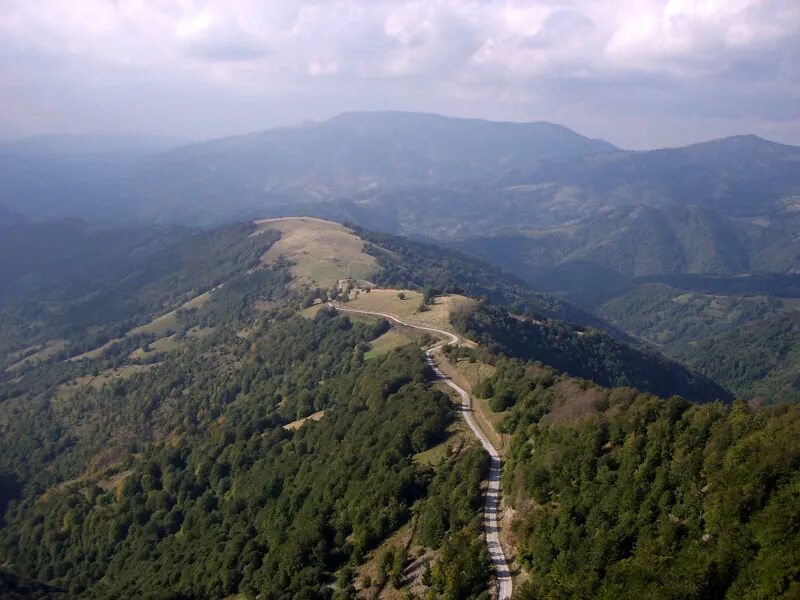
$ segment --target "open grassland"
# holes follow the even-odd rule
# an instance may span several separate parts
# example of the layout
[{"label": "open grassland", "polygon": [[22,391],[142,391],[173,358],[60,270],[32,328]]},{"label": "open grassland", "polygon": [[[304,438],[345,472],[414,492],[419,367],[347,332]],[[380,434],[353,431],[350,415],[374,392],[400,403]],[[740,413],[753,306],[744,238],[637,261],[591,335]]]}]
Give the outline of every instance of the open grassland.
[{"label": "open grassland", "polygon": [[475,362],[471,362],[467,359],[460,359],[457,363],[457,369],[470,385],[473,390],[486,379],[492,376],[496,371],[496,367],[487,363]]},{"label": "open grassland", "polygon": [[452,454],[457,454],[467,443],[474,443],[475,438],[464,421],[459,418],[451,423],[447,429],[447,436],[438,444],[423,452],[417,454],[413,457],[415,462],[433,467],[440,465],[446,458]]},{"label": "open grassland", "polygon": [[196,339],[208,336],[214,331],[214,327],[208,327],[204,328],[196,327],[186,332],[185,337],[181,337],[177,334],[175,334],[160,338],[151,343],[146,347],[137,349],[130,354],[130,358],[136,360],[142,360],[147,359],[155,355],[170,352],[182,347],[185,343],[186,339]]},{"label": "open grassland", "polygon": [[299,311],[299,314],[305,318],[314,319],[319,311],[321,309],[327,305],[319,301],[311,306],[304,308]]},{"label": "open grassland", "polygon": [[12,372],[19,370],[24,367],[28,366],[32,366],[49,359],[62,350],[65,346],[65,341],[60,339],[58,340],[52,340],[37,349],[36,347],[29,348],[22,352],[21,355],[26,354],[28,355],[7,367],[7,371]]},{"label": "open grassland", "polygon": [[[210,300],[210,292],[205,292],[187,301],[176,309],[157,317],[148,323],[132,329],[122,337],[113,339],[102,346],[70,358],[71,362],[87,359],[96,359],[102,357],[111,346],[129,336],[146,334],[159,335],[161,339],[155,341],[151,346],[171,337],[182,328],[178,314],[181,310],[190,310],[200,308]],[[161,345],[169,343],[163,341]]]},{"label": "open grassland", "polygon": [[[410,290],[382,289],[374,289],[369,293],[361,292],[347,303],[346,308],[391,314],[411,324],[437,328],[447,331],[454,331],[449,316],[457,309],[473,301],[465,296],[455,295],[437,296],[434,300],[434,304],[428,306],[428,310],[423,312],[419,310],[423,298],[422,293]],[[399,298],[401,293],[405,295],[403,299]]]},{"label": "open grassland", "polygon": [[366,359],[374,358],[385,354],[396,348],[415,343],[421,343],[422,336],[416,331],[412,329],[393,325],[392,328],[370,343],[370,351],[364,354]]},{"label": "open grassland", "polygon": [[128,365],[110,369],[101,372],[97,375],[85,375],[71,380],[59,386],[57,390],[57,398],[62,399],[71,392],[77,391],[89,387],[96,390],[100,389],[107,384],[111,384],[115,381],[128,378],[139,373],[145,372],[157,366],[157,363],[143,365]]},{"label": "open grassland", "polygon": [[281,238],[262,256],[262,263],[269,264],[282,256],[293,263],[292,272],[295,277],[294,285],[310,284],[325,287],[333,287],[339,280],[349,276],[358,279],[366,279],[378,270],[376,259],[363,251],[364,242],[350,230],[337,223],[310,217],[288,217],[255,221],[259,228],[252,236],[267,230],[276,230],[282,233]]},{"label": "open grassland", "polygon": [[180,306],[179,308],[157,317],[147,324],[137,327],[131,330],[127,335],[152,334],[159,336],[163,336],[171,332],[178,331],[181,327],[178,315],[178,311],[184,310],[190,310],[203,307],[210,300],[211,292],[205,292],[191,299]]}]

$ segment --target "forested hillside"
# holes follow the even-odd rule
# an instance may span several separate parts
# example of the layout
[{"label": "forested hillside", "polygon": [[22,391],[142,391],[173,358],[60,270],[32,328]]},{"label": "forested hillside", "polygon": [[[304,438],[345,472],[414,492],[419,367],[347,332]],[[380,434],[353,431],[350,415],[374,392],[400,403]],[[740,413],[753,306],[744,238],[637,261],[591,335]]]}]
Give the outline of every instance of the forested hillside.
[{"label": "forested hillside", "polygon": [[[179,231],[173,235],[160,228],[94,228],[81,224],[24,225],[20,232],[28,240],[15,245],[16,236],[11,236],[0,245],[8,245],[8,257],[0,267],[10,282],[0,306],[0,368],[23,362],[43,349],[57,345],[56,355],[62,358],[72,357],[102,345],[172,309],[176,309],[207,292],[214,295],[218,313],[243,299],[235,299],[236,282],[258,265],[262,255],[278,238],[276,231],[250,237],[255,228],[252,223],[234,225],[208,232]],[[197,324],[204,311],[190,310],[185,306],[179,318],[185,323],[172,325],[173,332]],[[258,289],[258,280],[270,276],[261,271],[247,284],[250,292]],[[265,294],[282,294],[281,286],[271,286],[264,280]],[[99,251],[108,239],[114,240],[105,253]],[[287,277],[286,268],[278,267]],[[23,255],[17,262],[12,257]]]},{"label": "forested hillside", "polygon": [[[328,577],[341,566],[360,563],[374,547],[411,517],[411,506],[426,495],[432,472],[413,463],[412,456],[439,442],[454,415],[447,397],[430,389],[425,365],[418,350],[398,351],[378,360],[364,361],[361,345],[379,330],[322,312],[315,321],[284,315],[263,323],[250,340],[221,339],[228,356],[207,345],[191,348],[140,376],[66,397],[71,410],[63,416],[49,410],[47,401],[19,406],[15,430],[4,432],[2,454],[6,470],[24,465],[23,497],[8,514],[0,538],[2,561],[27,580],[46,582],[68,591],[69,596],[218,598],[234,592],[266,592],[268,597],[329,597]],[[440,513],[446,503],[430,501],[421,508],[425,543],[435,549],[445,542],[444,534],[472,527],[480,498],[475,498],[448,518]],[[281,424],[326,408],[325,419],[289,433]],[[51,436],[53,446],[43,452],[19,446],[21,439]],[[475,565],[480,589],[488,582],[486,558],[481,554]],[[444,589],[455,584],[441,564],[433,581]],[[442,481],[432,489],[445,495],[454,481]],[[107,450],[124,441],[116,454]],[[460,554],[443,560],[465,560]],[[111,417],[92,423],[102,413]]]},{"label": "forested hillside", "polygon": [[729,392],[711,380],[693,373],[682,365],[653,352],[639,350],[597,330],[581,330],[557,321],[538,321],[510,314],[506,308],[496,305],[482,304],[474,308],[457,314],[453,321],[458,329],[487,349],[525,360],[536,360],[577,377],[585,378],[606,386],[631,386],[665,397],[680,395],[696,402],[729,401],[732,397]]},{"label": "forested hillside", "polygon": [[772,315],[767,318],[751,322],[742,327],[732,328],[716,337],[702,341],[683,353],[684,360],[695,368],[727,386],[742,397],[759,399],[768,402],[783,401],[800,402],[800,311],[795,310]]},{"label": "forested hillside", "polygon": [[[473,258],[400,238],[306,219],[238,225],[183,236],[172,245],[140,256],[123,252],[71,287],[45,274],[59,263],[41,262],[42,286],[25,287],[3,306],[3,343],[9,348],[0,380],[0,595],[12,598],[313,598],[341,600],[358,597],[485,600],[492,581],[481,516],[487,456],[461,428],[455,404],[438,385],[417,344],[422,341],[377,318],[349,317],[326,306],[329,297],[353,303],[391,298],[420,319],[446,306],[463,307],[447,325],[475,342],[447,352],[487,367],[477,393],[487,397],[501,435],[511,435],[503,492],[514,509],[500,525],[530,583],[518,592],[522,598],[606,595],[731,595],[742,589],[790,591],[794,545],[763,524],[773,519],[788,534],[797,528],[788,486],[799,467],[793,437],[799,417],[788,407],[753,410],[711,401],[732,399],[725,389],[656,353],[639,349],[613,336],[615,329],[565,301],[543,294]],[[331,286],[354,266],[367,268],[371,281],[349,279]],[[764,447],[770,435],[785,447],[780,456]],[[782,566],[769,562],[777,551],[788,559]],[[374,345],[388,334],[395,336],[378,352]],[[688,563],[695,569],[684,579],[677,575]],[[108,275],[117,259],[122,277]]]},{"label": "forested hillside", "polygon": [[459,350],[460,355],[492,363],[494,371],[476,390],[502,416],[500,428],[512,436],[503,482],[506,500],[513,508],[513,534],[519,563],[528,575],[514,598],[796,598],[800,573],[800,496],[800,444],[800,411],[795,404],[751,410],[745,403],[696,405],[679,398],[664,400],[631,388],[604,388],[561,374],[540,364],[491,354],[482,348],[479,352]]}]

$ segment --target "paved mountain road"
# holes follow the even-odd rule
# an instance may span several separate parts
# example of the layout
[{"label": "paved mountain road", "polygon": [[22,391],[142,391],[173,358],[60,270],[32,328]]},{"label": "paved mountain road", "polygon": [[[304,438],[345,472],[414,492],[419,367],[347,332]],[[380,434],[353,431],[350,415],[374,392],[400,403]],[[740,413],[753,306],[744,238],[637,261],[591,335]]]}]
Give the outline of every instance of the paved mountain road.
[{"label": "paved mountain road", "polygon": [[471,396],[465,390],[456,384],[439,369],[433,358],[433,352],[446,345],[456,345],[460,340],[459,336],[444,330],[408,323],[391,314],[345,308],[331,303],[328,306],[340,311],[382,317],[404,326],[437,334],[445,338],[425,351],[426,360],[438,378],[457,392],[461,398],[462,406],[462,413],[467,424],[490,456],[490,465],[487,490],[485,500],[483,521],[488,549],[497,580],[497,600],[509,600],[512,595],[512,580],[510,570],[499,540],[498,516],[500,503],[500,482],[502,463],[498,452],[478,426],[473,416]]}]

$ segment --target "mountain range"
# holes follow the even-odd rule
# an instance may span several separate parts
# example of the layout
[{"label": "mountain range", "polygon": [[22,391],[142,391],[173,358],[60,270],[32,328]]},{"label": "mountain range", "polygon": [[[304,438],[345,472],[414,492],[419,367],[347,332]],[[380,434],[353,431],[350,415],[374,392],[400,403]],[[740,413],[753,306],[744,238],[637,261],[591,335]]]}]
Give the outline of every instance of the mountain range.
[{"label": "mountain range", "polygon": [[[625,276],[680,272],[792,271],[797,265],[797,242],[791,236],[800,207],[800,149],[749,136],[737,136],[684,147],[631,152],[550,123],[506,123],[414,113],[346,113],[327,121],[178,146],[175,140],[118,138],[86,139],[59,136],[0,145],[0,205],[35,218],[66,216],[121,222],[132,219],[182,225],[212,225],[244,218],[305,213],[394,233],[460,242],[467,251],[475,238],[491,237],[491,247],[506,243],[532,257],[520,272],[540,273],[542,269],[596,257],[595,263]],[[643,258],[625,258],[632,243],[642,250]]]},{"label": "mountain range", "polygon": [[[512,123],[397,112],[346,113],[326,121],[201,142],[130,137],[47,136],[0,145],[0,223],[5,227],[6,295],[63,288],[64,278],[73,277],[85,282],[141,245],[141,252],[164,251],[174,242],[191,235],[191,229],[257,218],[306,214],[443,245],[497,265],[519,282],[572,302],[549,314],[596,326],[626,340],[638,339],[682,359],[690,342],[702,343],[745,321],[719,319],[711,306],[763,305],[753,296],[775,298],[780,307],[756,312],[763,319],[794,304],[800,257],[800,149],[745,134],[677,148],[630,152],[548,122]],[[49,255],[61,255],[64,266],[76,259],[87,267],[81,274],[68,267],[39,280],[26,273]],[[83,218],[93,224],[60,223],[46,244],[29,234],[30,219]],[[700,318],[677,300],[688,293],[701,298]],[[656,328],[647,319],[643,306],[671,316]],[[80,240],[94,238],[106,251],[99,256]],[[670,291],[653,295],[652,283],[666,286]],[[730,352],[731,345],[723,342],[709,348]],[[706,375],[716,376],[699,362]]]}]

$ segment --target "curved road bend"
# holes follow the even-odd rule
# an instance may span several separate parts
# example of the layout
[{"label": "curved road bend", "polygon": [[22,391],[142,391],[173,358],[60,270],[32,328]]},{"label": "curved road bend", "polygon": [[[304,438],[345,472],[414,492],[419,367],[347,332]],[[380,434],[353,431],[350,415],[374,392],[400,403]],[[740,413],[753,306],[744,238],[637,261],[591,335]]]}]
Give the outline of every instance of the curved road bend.
[{"label": "curved road bend", "polygon": [[385,313],[344,308],[330,303],[328,306],[340,311],[384,317],[403,326],[435,333],[446,339],[425,350],[426,360],[438,378],[457,392],[462,400],[462,413],[467,424],[490,456],[490,465],[487,490],[485,500],[483,521],[488,549],[497,580],[497,600],[509,600],[512,595],[512,580],[510,570],[499,540],[499,529],[497,521],[500,502],[500,482],[502,463],[498,452],[480,429],[474,419],[471,408],[471,398],[468,393],[449,378],[436,366],[431,353],[446,345],[456,345],[459,341],[459,337],[449,332],[435,328],[407,323],[393,315]]}]

